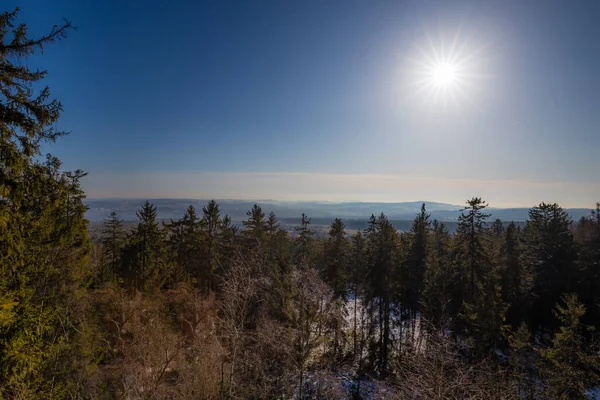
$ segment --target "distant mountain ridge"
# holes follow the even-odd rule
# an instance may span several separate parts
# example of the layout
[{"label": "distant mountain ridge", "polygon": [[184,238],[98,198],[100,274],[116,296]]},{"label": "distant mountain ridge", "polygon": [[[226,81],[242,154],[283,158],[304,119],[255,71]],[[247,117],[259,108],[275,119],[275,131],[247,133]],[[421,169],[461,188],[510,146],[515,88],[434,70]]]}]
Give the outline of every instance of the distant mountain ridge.
[{"label": "distant mountain ridge", "polygon": [[[235,221],[246,219],[246,212],[251,209],[254,204],[259,204],[267,214],[272,211],[280,218],[300,218],[301,213],[305,213],[312,218],[318,218],[367,219],[373,214],[377,215],[383,212],[388,218],[396,220],[412,220],[419,211],[424,203],[432,218],[442,221],[456,221],[463,206],[445,203],[425,201],[418,201],[391,203],[373,202],[345,202],[289,201],[263,200],[252,201],[244,200],[216,200],[219,204],[223,215],[227,214]],[[86,215],[91,222],[99,222],[106,218],[110,212],[114,210],[126,221],[136,221],[136,212],[146,199],[86,199],[86,204],[89,209]],[[193,204],[199,215],[209,200],[199,199],[164,199],[149,199],[157,207],[159,218],[167,220],[171,218],[176,219],[182,217],[187,207]],[[527,219],[529,208],[490,208],[486,209],[491,215],[490,219],[499,218],[504,221],[523,221]],[[573,220],[577,220],[583,216],[589,216],[591,209],[581,208],[566,209]]]}]

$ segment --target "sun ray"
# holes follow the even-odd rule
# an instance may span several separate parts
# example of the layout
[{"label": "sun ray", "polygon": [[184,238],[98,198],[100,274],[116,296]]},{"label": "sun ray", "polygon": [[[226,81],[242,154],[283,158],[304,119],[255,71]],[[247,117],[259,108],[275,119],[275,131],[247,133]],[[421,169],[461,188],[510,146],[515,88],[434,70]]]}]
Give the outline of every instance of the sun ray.
[{"label": "sun ray", "polygon": [[415,45],[415,57],[406,59],[412,67],[410,73],[412,77],[408,83],[416,89],[412,92],[420,98],[418,103],[429,104],[436,103],[446,108],[452,105],[457,105],[464,102],[474,103],[473,98],[478,92],[478,85],[484,75],[478,66],[489,43],[476,45],[476,39],[465,37],[462,22],[452,35],[435,37],[425,30],[423,36],[424,42],[419,45]]}]

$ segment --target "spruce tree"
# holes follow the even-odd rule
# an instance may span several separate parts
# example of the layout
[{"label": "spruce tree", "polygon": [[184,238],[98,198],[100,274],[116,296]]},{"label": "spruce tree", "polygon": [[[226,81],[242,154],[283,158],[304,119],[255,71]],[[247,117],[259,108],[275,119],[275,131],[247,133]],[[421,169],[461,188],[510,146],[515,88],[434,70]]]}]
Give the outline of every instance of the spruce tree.
[{"label": "spruce tree", "polygon": [[299,264],[305,262],[310,262],[312,254],[312,249],[315,232],[309,228],[311,222],[310,218],[306,214],[302,213],[301,220],[301,224],[294,228],[296,232],[297,236],[295,239],[295,245],[296,249],[295,254],[295,261]]},{"label": "spruce tree", "polygon": [[353,351],[354,357],[357,357],[358,351],[358,334],[357,330],[358,322],[358,304],[359,296],[363,296],[365,286],[366,270],[366,242],[360,230],[352,238],[351,254],[350,259],[351,272],[350,270],[353,304]]},{"label": "spruce tree", "polygon": [[267,220],[265,219],[265,215],[260,205],[254,204],[253,208],[246,213],[249,219],[243,221],[244,229],[242,232],[242,236],[246,242],[247,247],[250,248],[262,247],[266,238],[267,232]]},{"label": "spruce tree", "polygon": [[503,222],[498,218],[496,218],[493,222],[490,227],[491,234],[497,239],[501,238],[505,230]]},{"label": "spruce tree", "polygon": [[398,233],[383,213],[378,217],[372,215],[365,233],[367,241],[367,257],[369,289],[367,301],[372,312],[376,313],[378,326],[376,330],[377,334],[376,343],[377,353],[375,357],[377,361],[375,367],[383,377],[388,373],[388,362],[390,358],[391,340],[392,305],[393,289],[396,285],[394,280],[398,263]]},{"label": "spruce tree", "polygon": [[508,339],[509,351],[509,364],[513,372],[513,375],[516,381],[516,390],[518,395],[525,399],[536,399],[536,391],[539,385],[536,381],[538,377],[536,365],[538,364],[538,354],[534,349],[531,343],[531,334],[525,323],[521,323],[516,330],[509,331]]},{"label": "spruce tree", "polygon": [[30,69],[29,57],[41,51],[43,47],[63,38],[72,27],[68,21],[53,27],[47,35],[34,39],[28,37],[26,24],[16,24],[19,9],[0,14],[0,148],[0,398],[61,398],[78,396],[76,382],[84,371],[86,358],[76,343],[80,335],[85,295],[82,283],[87,274],[85,269],[90,248],[80,179],[84,174],[80,171],[69,173],[61,172],[60,160],[48,155],[46,161],[40,160],[40,147],[66,134],[54,128],[62,112],[62,104],[51,96],[50,89],[43,84],[47,71]]},{"label": "spruce tree", "polygon": [[207,294],[216,289],[216,277],[220,268],[222,256],[221,257],[222,244],[221,240],[222,232],[222,223],[220,215],[220,208],[215,200],[211,200],[206,207],[203,208],[203,212],[202,225],[204,229],[204,240],[203,247],[205,252],[203,272],[202,276],[204,285]]},{"label": "spruce tree", "polygon": [[337,218],[330,224],[330,229],[328,233],[329,237],[326,242],[325,255],[324,281],[330,285],[332,289],[334,298],[345,302],[347,298],[348,283],[347,276],[347,269],[349,242],[346,237],[345,225],[341,219]]},{"label": "spruce tree", "polygon": [[463,210],[458,220],[457,239],[458,248],[457,252],[458,258],[458,262],[462,267],[468,280],[467,288],[464,299],[469,302],[473,302],[476,292],[478,283],[485,273],[485,267],[488,263],[488,259],[484,243],[484,229],[486,224],[486,220],[489,215],[483,211],[488,205],[480,198],[475,198],[466,201],[467,205]]},{"label": "spruce tree", "polygon": [[[337,218],[331,223],[328,238],[325,244],[324,261],[323,280],[332,288],[332,297],[329,301],[337,305],[342,311],[344,317],[348,314],[344,306],[347,300],[348,283],[347,274],[347,270],[349,243],[346,237],[345,225],[341,219]],[[340,338],[344,336],[341,330],[340,321],[335,319],[331,328],[334,332],[334,341],[333,348],[334,360],[341,361],[341,353]]]},{"label": "spruce tree", "polygon": [[238,249],[240,245],[238,238],[238,227],[233,224],[231,217],[226,215],[221,219],[219,238],[220,239],[218,243],[219,247],[220,259],[219,263],[220,267],[220,273],[226,272],[234,260]]},{"label": "spruce tree", "polygon": [[129,239],[129,242],[125,249],[124,254],[129,282],[129,287],[136,290],[146,290],[159,289],[168,279],[170,273],[166,269],[167,264],[163,244],[163,233],[160,229],[157,220],[157,208],[147,200],[136,213],[139,222]]},{"label": "spruce tree", "polygon": [[519,232],[514,222],[511,222],[505,230],[500,252],[499,260],[501,275],[501,288],[502,297],[509,307],[507,311],[507,322],[515,328],[524,318],[524,312],[526,308],[526,302],[529,292],[529,286],[530,277],[526,275],[520,260]]},{"label": "spruce tree", "polygon": [[197,215],[194,207],[190,205],[181,219],[164,224],[168,237],[169,254],[172,260],[172,274],[170,277],[171,284],[176,284],[182,282],[188,282],[195,278],[199,278],[201,256],[200,251],[200,221]]},{"label": "spruce tree", "polygon": [[405,282],[402,283],[405,288],[404,302],[408,312],[415,316],[419,310],[419,306],[424,285],[424,278],[427,267],[427,256],[429,244],[430,216],[426,211],[424,203],[421,207],[421,211],[414,220],[410,231],[409,238],[410,243],[405,263]]},{"label": "spruce tree", "polygon": [[574,238],[578,252],[577,263],[577,267],[580,274],[578,281],[578,290],[581,300],[586,307],[587,312],[584,318],[586,323],[594,325],[598,329],[600,329],[600,203],[597,203],[595,208],[588,217],[582,217],[575,227],[574,234]]},{"label": "spruce tree", "polygon": [[274,212],[270,212],[267,219],[266,226],[266,230],[268,241],[268,259],[271,263],[277,258],[278,254],[277,237],[280,227],[279,222]]},{"label": "spruce tree", "polygon": [[523,233],[523,250],[521,254],[521,261],[527,273],[532,276],[532,299],[530,303],[531,309],[529,315],[530,325],[536,332],[540,329],[555,327],[555,321],[552,315],[552,308],[560,299],[563,293],[571,292],[575,287],[577,274],[575,261],[576,253],[573,234],[570,228],[571,220],[566,212],[556,204],[542,203],[529,211],[529,219],[526,224]]},{"label": "spruce tree", "polygon": [[126,234],[123,225],[123,221],[114,210],[110,214],[108,219],[105,218],[102,233],[102,238],[103,254],[105,259],[104,264],[102,282],[105,282],[114,280],[122,274],[120,267],[122,253],[125,242]]},{"label": "spruce tree", "polygon": [[444,224],[434,220],[432,223],[432,236],[428,253],[427,269],[424,280],[424,292],[422,298],[422,303],[424,306],[424,316],[430,323],[436,329],[441,327],[448,313],[456,310],[451,310],[450,303],[452,296],[452,292],[453,284],[458,280],[452,267],[451,254],[451,248],[452,238],[448,230]]},{"label": "spruce tree", "polygon": [[599,360],[597,352],[584,339],[585,328],[580,322],[585,312],[585,307],[574,294],[565,294],[561,299],[562,304],[558,304],[554,310],[554,315],[560,323],[560,327],[554,338],[550,347],[541,351],[543,361],[542,368],[542,375],[545,379],[545,398],[553,400],[579,399],[583,400],[588,399],[587,392],[591,387],[600,383],[598,374]]}]

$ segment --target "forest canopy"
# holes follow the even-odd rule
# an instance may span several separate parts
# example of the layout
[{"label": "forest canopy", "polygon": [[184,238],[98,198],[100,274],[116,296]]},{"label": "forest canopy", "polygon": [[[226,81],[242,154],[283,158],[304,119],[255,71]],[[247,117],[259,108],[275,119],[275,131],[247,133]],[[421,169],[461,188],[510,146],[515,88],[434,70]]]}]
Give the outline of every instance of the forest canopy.
[{"label": "forest canopy", "polygon": [[600,202],[586,217],[574,222],[558,204],[541,203],[532,207],[523,229],[511,221],[489,220],[488,203],[477,196],[465,201],[455,234],[450,234],[443,222],[432,220],[424,204],[408,231],[398,231],[384,214],[370,216],[367,228],[350,235],[343,220],[334,218],[324,239],[316,236],[309,216],[302,213],[292,233],[282,228],[275,213],[266,213],[258,204],[249,210],[240,230],[213,200],[200,210],[190,206],[179,220],[160,221],[156,208],[149,200],[140,205],[135,226],[128,230],[115,210],[106,217],[99,240],[92,241],[85,215],[85,194],[80,184],[84,171],[64,171],[57,157],[40,154],[45,144],[65,136],[54,128],[63,108],[43,83],[47,71],[30,69],[23,61],[67,36],[73,28],[69,21],[54,27],[45,36],[30,39],[16,9],[0,16],[0,399],[122,398],[133,399],[482,399],[586,399],[599,382],[598,342],[595,331],[600,327]]}]

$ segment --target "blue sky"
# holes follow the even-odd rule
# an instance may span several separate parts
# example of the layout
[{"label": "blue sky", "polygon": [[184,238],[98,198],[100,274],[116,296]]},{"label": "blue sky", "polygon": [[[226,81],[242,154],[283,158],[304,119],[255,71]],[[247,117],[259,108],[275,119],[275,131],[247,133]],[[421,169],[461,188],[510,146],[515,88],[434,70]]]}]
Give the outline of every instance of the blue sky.
[{"label": "blue sky", "polygon": [[[554,200],[565,206],[592,206],[600,192],[600,97],[600,2],[592,1],[331,1],[209,1],[205,2],[161,1],[20,1],[21,21],[28,23],[32,34],[40,34],[65,16],[79,28],[66,40],[47,48],[44,55],[30,60],[30,66],[49,69],[48,85],[66,108],[58,127],[73,133],[47,149],[60,157],[68,169],[80,168],[90,172],[84,184],[89,197],[174,197],[315,200],[404,201],[422,199],[460,203],[471,196],[482,196],[495,206],[529,205]],[[457,58],[469,61],[461,82],[447,93],[428,96],[421,84],[425,60],[455,41],[462,50]],[[9,10],[18,3],[10,0],[4,8]]]}]

